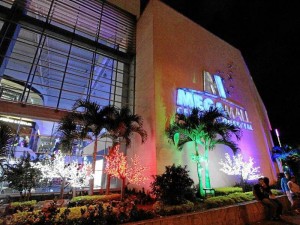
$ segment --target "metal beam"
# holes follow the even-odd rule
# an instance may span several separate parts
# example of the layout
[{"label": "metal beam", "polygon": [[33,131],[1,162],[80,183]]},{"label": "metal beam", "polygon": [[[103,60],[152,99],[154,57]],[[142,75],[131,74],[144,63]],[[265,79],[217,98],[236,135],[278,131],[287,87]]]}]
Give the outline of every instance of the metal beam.
[{"label": "metal beam", "polygon": [[0,100],[0,106],[1,104],[0,110],[0,114],[13,116],[20,117],[21,114],[22,116],[23,117],[33,119],[37,119],[41,120],[57,122],[58,121],[69,112],[66,110],[57,110],[53,108],[48,108],[44,106],[39,106],[35,105],[25,104],[15,102],[11,102]]}]

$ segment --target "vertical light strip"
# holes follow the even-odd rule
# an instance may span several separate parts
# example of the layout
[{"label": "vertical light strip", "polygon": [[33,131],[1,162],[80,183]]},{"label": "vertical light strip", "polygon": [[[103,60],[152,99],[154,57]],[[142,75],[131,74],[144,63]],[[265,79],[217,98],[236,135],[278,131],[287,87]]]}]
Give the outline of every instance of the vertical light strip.
[{"label": "vertical light strip", "polygon": [[223,84],[222,79],[220,76],[216,75],[214,75],[215,82],[217,86],[217,87],[220,97],[225,98],[227,97],[226,94]]}]

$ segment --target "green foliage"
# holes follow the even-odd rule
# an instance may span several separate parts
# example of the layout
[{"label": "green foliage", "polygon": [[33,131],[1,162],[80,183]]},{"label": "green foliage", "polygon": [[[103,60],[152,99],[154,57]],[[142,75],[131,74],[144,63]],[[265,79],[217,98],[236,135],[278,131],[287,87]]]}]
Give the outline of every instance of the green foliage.
[{"label": "green foliage", "polygon": [[246,192],[244,193],[234,193],[224,196],[218,196],[209,198],[205,200],[205,208],[207,208],[207,209],[220,207],[234,204],[242,202],[254,200],[255,198],[252,192]]},{"label": "green foliage", "polygon": [[33,211],[35,204],[36,206],[37,201],[35,200],[31,201],[19,202],[13,202],[7,205],[7,207],[5,209],[5,215],[10,215],[16,212],[24,212]]},{"label": "green foliage", "polygon": [[12,202],[11,205],[13,207],[31,207],[36,205],[37,203],[37,201],[35,200],[31,200],[33,201],[18,202]]},{"label": "green foliage", "polygon": [[153,206],[154,211],[161,216],[165,216],[172,215],[180,214],[190,212],[194,210],[194,203],[188,201],[185,203],[177,205],[167,205],[159,201],[157,201]]},{"label": "green foliage", "polygon": [[76,207],[68,208],[57,208],[57,205],[55,203],[51,204],[49,208],[45,208],[41,210],[36,210],[32,212],[19,212],[13,215],[10,225],[26,225],[30,224],[35,225],[41,225],[45,224],[50,225],[91,225],[110,224],[110,225],[126,223],[128,222],[154,218],[155,214],[150,211],[146,211],[142,209],[138,209],[134,204],[127,201],[120,202],[114,207],[109,203],[101,203],[94,205],[88,205]]},{"label": "green foliage", "polygon": [[228,195],[232,193],[243,192],[242,188],[240,187],[222,187],[220,188],[215,188],[215,195],[218,196]]},{"label": "green foliage", "polygon": [[[184,144],[191,141],[195,143],[194,154],[192,158],[197,164],[197,170],[199,182],[199,194],[204,197],[204,193],[202,181],[202,173],[204,170],[205,176],[205,184],[206,188],[211,188],[210,176],[208,168],[208,151],[214,149],[216,145],[221,144],[228,146],[235,154],[239,149],[236,143],[232,140],[232,136],[235,136],[238,141],[241,137],[241,132],[240,128],[232,124],[225,122],[230,117],[225,111],[215,107],[210,107],[209,110],[201,110],[198,108],[192,108],[190,115],[178,114],[175,115],[175,120],[166,130],[166,134],[168,138],[179,150],[183,149]],[[199,149],[199,145],[204,146],[204,154],[200,154]],[[205,165],[203,171],[202,161]]]},{"label": "green foliage", "polygon": [[3,159],[7,156],[9,148],[13,141],[14,136],[14,132],[12,128],[6,124],[2,122],[0,122],[0,163],[4,161]]},{"label": "green foliage", "polygon": [[13,189],[18,190],[22,197],[22,191],[24,191],[30,194],[26,197],[30,197],[30,195],[31,189],[37,187],[38,183],[41,178],[41,173],[38,169],[31,166],[30,159],[30,155],[28,154],[26,158],[22,158],[20,161],[15,164],[8,164],[4,167],[2,180],[8,182],[9,184],[8,186]]},{"label": "green foliage", "polygon": [[92,205],[98,204],[102,202],[106,202],[115,200],[119,200],[121,199],[121,195],[119,194],[112,194],[110,195],[102,195],[84,196],[79,196],[72,198],[69,204],[70,207],[75,206]]},{"label": "green foliage", "polygon": [[180,166],[180,165],[176,167],[174,163],[172,166],[166,166],[166,171],[161,175],[153,176],[154,180],[151,184],[152,193],[160,200],[165,204],[173,205],[185,203],[187,201],[185,195],[190,192],[191,187],[194,182],[189,176],[188,172],[185,167]]},{"label": "green foliage", "polygon": [[274,195],[279,196],[277,195],[282,195],[283,194],[282,190],[278,189],[273,189],[271,190]]}]

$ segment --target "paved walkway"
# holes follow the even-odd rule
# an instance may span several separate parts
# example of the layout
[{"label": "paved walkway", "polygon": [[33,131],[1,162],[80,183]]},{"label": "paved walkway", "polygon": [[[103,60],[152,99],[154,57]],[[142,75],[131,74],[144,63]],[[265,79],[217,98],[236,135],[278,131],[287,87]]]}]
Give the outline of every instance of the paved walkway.
[{"label": "paved walkway", "polygon": [[254,223],[248,224],[251,225],[300,225],[300,215],[283,215],[279,221],[275,221],[265,220]]}]

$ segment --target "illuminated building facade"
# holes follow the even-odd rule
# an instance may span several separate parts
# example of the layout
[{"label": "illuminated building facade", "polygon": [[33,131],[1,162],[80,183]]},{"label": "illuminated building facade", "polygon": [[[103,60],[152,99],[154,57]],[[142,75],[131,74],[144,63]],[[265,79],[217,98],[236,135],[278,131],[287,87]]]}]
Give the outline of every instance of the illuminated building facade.
[{"label": "illuminated building facade", "polygon": [[[158,174],[164,171],[164,167],[173,163],[187,165],[195,178],[195,163],[190,161],[188,143],[183,152],[178,152],[167,140],[164,131],[172,116],[177,112],[187,112],[194,106],[206,108],[210,105],[221,107],[229,112],[233,123],[241,126],[243,133],[242,140],[238,143],[245,158],[252,156],[261,169],[262,174],[274,181],[276,174],[269,152],[273,145],[267,114],[240,52],[231,46],[159,1],[150,1],[143,13],[139,15],[139,1],[113,0],[109,1],[87,0],[65,1],[51,0],[5,0],[0,3],[0,60],[1,98],[0,113],[4,117],[34,122],[29,134],[32,139],[32,149],[37,152],[50,150],[55,142],[53,138],[56,122],[69,110],[77,99],[87,99],[98,102],[102,106],[110,104],[120,107],[126,105],[131,107],[133,111],[144,118],[144,126],[148,133],[148,141],[141,146],[138,136],[128,151],[128,155],[138,154],[149,168],[148,175]],[[218,161],[230,150],[219,145],[211,154],[210,164],[212,177],[212,187],[224,186],[234,183],[234,179],[222,174],[219,170]],[[107,140],[101,141],[98,155],[101,160],[111,142]],[[90,155],[92,146],[87,144],[83,154]],[[97,187],[104,187],[105,179],[99,179]],[[99,161],[98,170],[102,170],[104,161]],[[42,145],[36,140],[36,136],[45,141]]]}]

